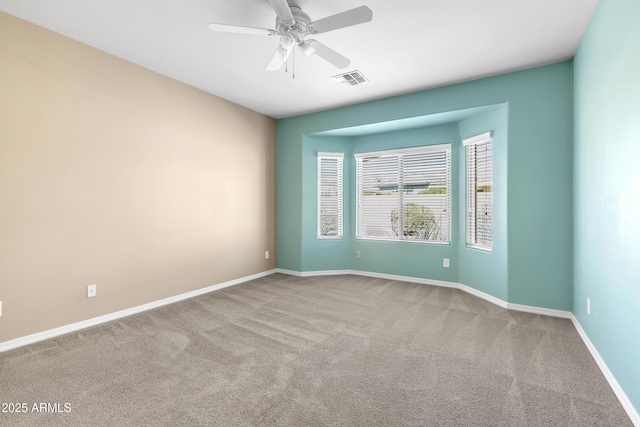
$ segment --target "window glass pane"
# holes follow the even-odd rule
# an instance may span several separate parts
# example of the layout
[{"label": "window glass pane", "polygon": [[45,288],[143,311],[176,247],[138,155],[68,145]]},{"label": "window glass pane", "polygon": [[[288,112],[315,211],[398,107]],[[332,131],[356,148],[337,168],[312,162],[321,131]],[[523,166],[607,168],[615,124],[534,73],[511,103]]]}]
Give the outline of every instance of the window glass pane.
[{"label": "window glass pane", "polygon": [[318,238],[342,238],[342,233],[343,200],[342,193],[342,167],[343,159],[340,157],[318,157]]},{"label": "window glass pane", "polygon": [[404,231],[403,238],[414,240],[448,241],[449,223],[448,219],[449,193],[449,170],[448,157],[445,151],[408,155],[403,157],[403,227]]},{"label": "window glass pane", "polygon": [[492,161],[492,141],[490,137],[484,140],[467,146],[466,152],[467,158],[467,246],[490,250],[492,246],[492,219],[493,213],[492,204],[493,200]]},{"label": "window glass pane", "polygon": [[436,147],[427,147],[412,148],[409,152],[401,153],[379,154],[384,152],[377,152],[375,156],[368,157],[366,153],[357,155],[358,208],[357,213],[357,237],[363,239],[390,240],[407,240],[423,242],[449,242],[450,218],[450,144]]},{"label": "window glass pane", "polygon": [[368,238],[396,239],[398,235],[397,222],[397,212],[399,203],[398,190],[398,157],[378,157],[376,158],[364,158],[359,161],[358,176],[359,187],[358,226],[359,236]]},{"label": "window glass pane", "polygon": [[479,144],[476,149],[476,209],[475,213],[476,219],[476,243],[484,247],[491,248],[492,226],[492,175],[491,146],[489,142],[485,144]]}]

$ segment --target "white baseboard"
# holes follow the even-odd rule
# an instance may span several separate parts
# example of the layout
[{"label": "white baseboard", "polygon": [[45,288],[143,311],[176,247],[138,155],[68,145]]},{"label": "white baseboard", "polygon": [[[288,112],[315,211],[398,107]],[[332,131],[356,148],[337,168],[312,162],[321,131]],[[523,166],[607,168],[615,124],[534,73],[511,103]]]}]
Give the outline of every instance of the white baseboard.
[{"label": "white baseboard", "polygon": [[416,283],[458,289],[485,300],[503,308],[512,310],[568,319],[571,319],[573,313],[566,311],[509,303],[501,299],[468,286],[459,283],[453,282],[404,276],[356,270],[334,270],[301,272],[277,268],[275,272],[300,277],[309,277],[335,275],[355,275]]},{"label": "white baseboard", "polygon": [[604,361],[575,316],[572,314],[571,319],[574,326],[602,372],[632,422],[636,427],[640,427],[640,416],[627,396]]},{"label": "white baseboard", "polygon": [[571,319],[573,315],[571,312],[567,311],[539,307],[517,304],[511,303],[507,303],[507,308],[511,310],[543,315],[567,319]]},{"label": "white baseboard", "polygon": [[275,273],[279,273],[287,275],[299,277],[303,277],[302,272],[291,270],[279,268],[275,268]]},{"label": "white baseboard", "polygon": [[278,268],[274,272],[299,277],[306,277],[329,276],[338,275],[353,274],[351,270],[333,270],[311,271],[305,271],[303,272]]},{"label": "white baseboard", "polygon": [[453,288],[459,288],[460,284],[452,282],[428,279],[405,276],[382,273],[378,273],[358,270],[350,270],[348,274],[350,274],[368,277],[379,278],[390,280],[402,281],[414,283],[423,284],[442,287]]},{"label": "white baseboard", "polygon": [[278,270],[274,269],[263,272],[203,288],[130,308],[89,319],[60,327],[7,341],[0,343],[0,353],[72,332],[111,321],[190,298],[266,276],[274,273]]},{"label": "white baseboard", "polygon": [[567,311],[510,303],[465,285],[458,283],[395,275],[354,270],[339,270],[304,272],[298,272],[290,270],[276,269],[276,272],[301,277],[306,277],[347,274],[401,281],[452,288],[456,288],[506,309],[572,320],[574,326],[595,360],[634,425],[640,427],[640,416],[597,351],[595,347],[591,342],[576,318],[571,312]]},{"label": "white baseboard", "polygon": [[[507,309],[509,304],[503,300],[475,289],[466,285],[460,284],[459,289],[470,294],[478,297],[494,304],[500,307]],[[538,307],[532,307],[532,309],[536,309]]]},{"label": "white baseboard", "polygon": [[275,272],[298,277],[313,277],[322,276],[345,275],[354,275],[400,281],[438,286],[445,287],[456,288],[460,287],[458,283],[413,277],[388,274],[356,270],[331,270],[309,271],[302,272],[278,268]]}]

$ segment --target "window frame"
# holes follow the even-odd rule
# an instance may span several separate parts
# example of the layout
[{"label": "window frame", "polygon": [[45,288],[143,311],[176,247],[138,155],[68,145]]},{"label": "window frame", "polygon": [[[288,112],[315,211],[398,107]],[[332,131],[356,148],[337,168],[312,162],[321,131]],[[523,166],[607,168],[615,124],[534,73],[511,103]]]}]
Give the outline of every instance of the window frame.
[{"label": "window frame", "polygon": [[[344,238],[344,153],[332,152],[318,152],[317,157],[317,240],[340,240]],[[337,198],[337,218],[338,226],[337,235],[322,235],[323,207],[322,192],[323,186],[323,160],[336,160],[337,163],[335,172],[336,176],[337,193],[335,197]]]},{"label": "window frame", "polygon": [[[356,162],[356,230],[355,236],[357,240],[362,240],[440,245],[451,245],[452,237],[452,213],[451,209],[452,175],[451,161],[452,155],[452,143],[444,143],[415,147],[358,153],[354,154]],[[421,154],[435,152],[443,151],[445,156],[446,192],[445,203],[444,207],[447,215],[447,225],[443,230],[446,234],[446,240],[432,240],[410,239],[406,238],[404,234],[404,228],[401,221],[404,215],[404,206],[409,202],[404,201],[406,192],[403,181],[403,172],[404,156],[415,154]],[[375,236],[371,237],[361,236],[361,199],[363,191],[360,180],[360,170],[362,163],[362,159],[377,157],[394,157],[398,157],[398,215],[399,221],[398,230],[403,229],[402,233],[398,232],[398,238],[387,238]]]},{"label": "window frame", "polygon": [[[493,212],[494,208],[493,185],[493,132],[487,132],[467,139],[463,140],[463,145],[465,148],[465,201],[466,205],[465,214],[465,221],[466,247],[472,249],[480,250],[488,252],[492,252],[493,248]],[[478,187],[490,187],[490,202],[489,202],[491,214],[489,220],[489,239],[478,240],[478,214],[477,203]],[[477,151],[479,147],[488,147],[489,151],[489,155],[485,157],[482,163],[485,170],[485,180],[482,185],[478,185],[477,172],[479,168],[478,163]],[[489,172],[489,181],[486,180],[487,169]],[[486,224],[482,228],[487,228]],[[473,153],[473,159],[470,157]]]}]

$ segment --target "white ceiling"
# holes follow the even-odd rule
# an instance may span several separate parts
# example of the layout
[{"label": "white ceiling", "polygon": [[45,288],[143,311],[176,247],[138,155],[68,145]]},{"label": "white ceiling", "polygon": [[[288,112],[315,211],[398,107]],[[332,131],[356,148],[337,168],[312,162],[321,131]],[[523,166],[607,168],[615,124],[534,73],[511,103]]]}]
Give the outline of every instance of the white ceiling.
[{"label": "white ceiling", "polygon": [[[566,60],[573,56],[598,0],[295,0],[315,20],[365,4],[373,10],[373,21],[313,37],[352,60],[351,67],[339,70],[317,57],[307,58],[295,51],[295,80],[290,71],[269,72],[264,69],[280,41],[275,37],[214,32],[207,28],[209,21],[267,28],[275,28],[275,13],[265,0],[0,0],[1,10],[200,89],[275,118],[281,118],[358,103]],[[371,81],[363,85],[350,87],[333,82],[331,75],[358,69]]]}]

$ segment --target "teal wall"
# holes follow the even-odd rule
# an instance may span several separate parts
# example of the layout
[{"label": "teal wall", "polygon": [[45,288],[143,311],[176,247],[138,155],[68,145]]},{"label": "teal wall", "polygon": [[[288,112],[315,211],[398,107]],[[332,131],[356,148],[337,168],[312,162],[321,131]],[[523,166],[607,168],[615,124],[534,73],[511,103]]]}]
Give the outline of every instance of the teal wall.
[{"label": "teal wall", "polygon": [[[457,282],[458,265],[456,252],[453,245],[426,244],[403,242],[390,242],[366,240],[357,240],[352,234],[351,238],[353,249],[351,256],[353,269],[363,271],[400,275],[452,282]],[[457,170],[458,165],[457,159],[461,152],[457,125],[454,123],[406,130],[354,137],[352,145],[354,153],[358,153],[419,146],[452,143],[451,161],[452,173],[451,189],[458,188]],[[452,220],[452,241],[456,240],[459,232],[459,228],[454,216]],[[451,262],[451,268],[442,268],[442,258],[449,258]],[[452,211],[457,211],[457,200],[452,197]],[[350,219],[354,225],[357,219],[353,211]],[[362,256],[359,260],[354,257],[356,251],[360,251]],[[351,181],[355,187],[355,165],[354,172],[351,177]],[[355,205],[355,198],[350,202]]]},{"label": "teal wall", "polygon": [[[557,64],[441,88],[285,119],[278,121],[278,178],[277,197],[278,221],[278,268],[299,271],[353,269],[449,281],[469,280],[468,285],[514,303],[564,310],[572,309],[572,232],[573,228],[572,149],[573,133],[572,62]],[[315,135],[341,129],[458,111],[472,108],[508,104],[505,108],[487,116],[488,125],[500,125],[504,133],[499,139],[502,183],[503,195],[495,196],[506,222],[497,225],[501,241],[493,254],[470,253],[463,245],[463,229],[457,221],[453,243],[447,247],[410,243],[366,242],[353,240],[354,224],[353,207],[344,206],[349,212],[347,220],[350,233],[343,242],[318,242],[316,238],[315,214],[316,202],[314,153],[324,146],[326,136]],[[351,157],[354,147],[373,143],[395,146],[389,138],[374,136],[343,137],[342,141],[329,139],[326,143],[349,145],[345,152]],[[449,130],[457,137],[454,181],[460,181],[460,138],[462,133],[482,128],[481,124],[462,121]],[[459,218],[463,205],[459,194],[453,194],[454,218]],[[477,268],[486,256],[492,257],[496,272]],[[403,144],[411,144],[412,132],[436,133],[442,131],[431,126],[429,130],[405,132]],[[347,185],[353,192],[353,165],[349,160]],[[443,256],[452,259],[452,269],[441,268]],[[355,250],[361,250],[364,258],[355,261]],[[498,278],[494,286],[490,282],[494,276]]]},{"label": "teal wall", "polygon": [[[302,214],[302,242],[301,249],[302,255],[300,271],[342,270],[351,269],[351,241],[349,237],[356,231],[349,218],[354,207],[349,201],[354,193],[355,180],[353,185],[350,185],[351,173],[353,166],[351,161],[352,155],[350,151],[350,138],[341,137],[303,136],[302,179],[303,193]],[[317,152],[341,152],[345,154],[343,162],[344,167],[343,172],[343,240],[317,240]]]},{"label": "teal wall", "polygon": [[492,149],[493,153],[493,226],[492,249],[490,253],[485,251],[467,248],[465,231],[466,213],[466,195],[464,189],[464,184],[466,179],[465,166],[465,155],[462,146],[459,158],[459,181],[461,185],[458,192],[459,207],[458,212],[458,221],[460,228],[458,242],[459,260],[459,282],[505,301],[509,301],[508,282],[508,246],[507,242],[508,234],[507,196],[508,180],[508,105],[502,105],[481,113],[476,114],[459,122],[460,141],[489,131],[493,133]]},{"label": "teal wall", "polygon": [[[640,182],[640,138],[640,3],[636,0],[601,0],[573,61],[278,121],[278,267],[296,271],[340,270],[349,269],[458,282],[512,303],[572,311],[635,407],[640,408],[640,274],[636,263],[640,258],[640,198],[637,187]],[[355,173],[354,152],[453,142],[452,245],[443,246],[388,242],[360,241],[355,239]],[[464,232],[464,156],[460,140],[490,130],[494,132],[494,247],[491,254],[466,248]],[[316,239],[316,151],[345,151],[345,239],[329,242]],[[390,131],[396,124],[485,106],[494,106],[445,124]],[[340,130],[369,125],[377,129],[375,134],[345,136]],[[592,316],[586,315],[586,297],[592,299]],[[442,269],[442,257],[451,258],[451,269]],[[362,260],[355,259],[355,250],[362,251]]]},{"label": "teal wall", "polygon": [[[574,312],[581,325],[634,406],[640,409],[640,169],[637,164],[640,157],[640,3],[636,0],[601,0],[578,49],[575,59],[575,228],[574,237],[575,253]],[[586,298],[592,301],[591,317],[586,314]]]}]

